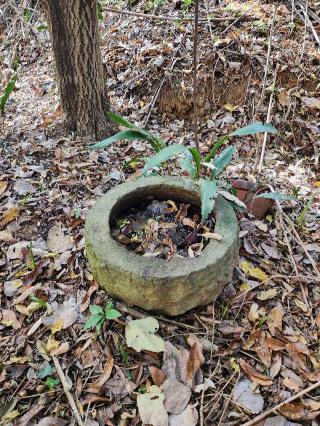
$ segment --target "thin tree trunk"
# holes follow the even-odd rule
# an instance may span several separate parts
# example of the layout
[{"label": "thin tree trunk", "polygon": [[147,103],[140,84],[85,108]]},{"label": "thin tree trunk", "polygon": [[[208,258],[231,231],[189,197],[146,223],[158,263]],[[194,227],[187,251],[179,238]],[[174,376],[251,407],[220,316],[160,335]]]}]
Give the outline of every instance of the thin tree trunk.
[{"label": "thin tree trunk", "polygon": [[111,133],[113,127],[106,117],[106,113],[110,107],[109,100],[107,94],[101,53],[99,45],[97,10],[97,0],[43,0],[51,33],[52,45],[56,66],[56,72],[60,90],[62,107],[65,116],[68,130],[75,131],[82,136],[99,139]]}]

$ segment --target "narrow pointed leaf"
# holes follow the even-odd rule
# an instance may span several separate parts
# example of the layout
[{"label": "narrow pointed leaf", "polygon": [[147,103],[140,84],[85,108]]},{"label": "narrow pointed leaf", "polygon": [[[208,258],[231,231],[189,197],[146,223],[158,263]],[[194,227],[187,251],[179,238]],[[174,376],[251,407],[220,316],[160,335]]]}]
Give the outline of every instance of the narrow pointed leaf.
[{"label": "narrow pointed leaf", "polygon": [[0,112],[3,113],[5,106],[9,98],[9,97],[14,89],[16,82],[18,78],[18,74],[16,73],[15,73],[6,87],[4,92],[2,96],[0,98]]},{"label": "narrow pointed leaf", "polygon": [[229,136],[230,135],[227,135],[217,140],[217,141],[213,146],[210,151],[205,158],[205,162],[207,162],[207,163],[213,158],[220,147],[228,140]]},{"label": "narrow pointed leaf", "polygon": [[144,167],[143,172],[144,173],[152,168],[159,166],[162,163],[172,158],[178,154],[186,151],[187,150],[183,145],[175,144],[170,146],[163,149],[147,161]]},{"label": "narrow pointed leaf", "polygon": [[120,140],[145,140],[149,141],[149,138],[138,130],[126,130],[117,133],[114,135],[108,138],[93,145],[89,145],[89,150],[92,150],[104,148],[110,146],[111,144]]},{"label": "narrow pointed leaf", "polygon": [[201,206],[201,210],[202,222],[203,222],[208,218],[214,207],[216,196],[217,198],[217,192],[218,190],[216,182],[211,180],[205,179],[200,179],[200,186]]},{"label": "narrow pointed leaf", "polygon": [[230,162],[235,152],[235,148],[233,146],[229,146],[231,147],[228,147],[224,150],[222,152],[219,156],[214,159],[213,164],[215,168],[214,169],[212,173],[212,177],[214,178],[218,176],[227,166]]},{"label": "narrow pointed leaf", "polygon": [[196,169],[198,173],[199,172],[201,168],[201,157],[199,152],[197,148],[193,147],[194,148],[190,148],[189,151],[191,153],[196,165]]},{"label": "narrow pointed leaf", "polygon": [[288,194],[282,194],[278,192],[269,193],[267,192],[265,193],[259,194],[255,197],[258,198],[262,198],[276,200],[280,201],[284,201],[293,200],[294,198],[294,197]]},{"label": "narrow pointed leaf", "polygon": [[125,119],[121,116],[117,114],[112,112],[108,112],[107,115],[107,117],[115,123],[121,126],[137,130],[137,126],[129,121]]},{"label": "narrow pointed leaf", "polygon": [[266,133],[277,133],[277,129],[275,127],[268,123],[264,124],[260,122],[256,122],[241,128],[231,133],[229,136],[241,136],[254,135],[261,132]]}]

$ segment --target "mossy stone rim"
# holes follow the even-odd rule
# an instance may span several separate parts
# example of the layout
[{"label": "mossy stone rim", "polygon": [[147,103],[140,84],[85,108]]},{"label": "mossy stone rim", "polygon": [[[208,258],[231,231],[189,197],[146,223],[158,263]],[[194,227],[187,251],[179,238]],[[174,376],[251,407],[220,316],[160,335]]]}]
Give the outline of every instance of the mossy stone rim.
[{"label": "mossy stone rim", "polygon": [[155,310],[172,315],[176,315],[200,304],[208,303],[215,298],[229,279],[238,257],[238,251],[239,231],[237,219],[233,209],[223,197],[218,196],[214,209],[216,221],[215,232],[222,236],[222,241],[210,240],[200,257],[190,258],[182,258],[176,257],[170,260],[146,257],[134,253],[114,240],[111,235],[110,224],[119,214],[133,206],[140,200],[151,196],[155,199],[166,199],[200,205],[199,187],[192,181],[185,178],[173,177],[150,177],[142,178],[119,185],[102,196],[91,209],[87,218],[85,226],[86,253],[92,270],[100,285],[111,295],[146,309]]}]

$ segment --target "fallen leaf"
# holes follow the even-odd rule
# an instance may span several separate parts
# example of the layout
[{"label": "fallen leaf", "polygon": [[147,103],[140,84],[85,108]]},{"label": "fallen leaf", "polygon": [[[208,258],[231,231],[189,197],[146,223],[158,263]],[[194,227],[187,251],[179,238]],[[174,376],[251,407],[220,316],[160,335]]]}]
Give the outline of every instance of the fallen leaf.
[{"label": "fallen leaf", "polygon": [[12,233],[6,230],[2,230],[4,231],[0,231],[0,242],[6,242],[11,243],[15,241],[14,237],[13,237]]},{"label": "fallen leaf", "polygon": [[264,333],[263,333],[259,339],[258,342],[254,348],[258,356],[263,363],[266,367],[270,367],[271,363],[271,351],[269,347],[266,342],[266,339]]},{"label": "fallen leaf", "polygon": [[281,106],[287,106],[289,104],[289,100],[290,98],[287,90],[283,88],[278,92],[278,100]]},{"label": "fallen leaf", "polygon": [[256,414],[260,413],[263,409],[264,403],[264,399],[261,394],[253,391],[254,385],[251,380],[247,379],[240,379],[233,389],[233,400],[243,407],[249,410],[252,414]]},{"label": "fallen leaf", "polygon": [[198,424],[198,420],[199,416],[197,411],[195,407],[188,405],[184,411],[180,414],[176,415],[170,415],[169,418],[169,426],[195,426]]},{"label": "fallen leaf", "polygon": [[154,384],[159,387],[162,385],[167,378],[166,374],[164,374],[161,370],[154,366],[149,366],[149,371],[153,380]]},{"label": "fallen leaf", "polygon": [[302,97],[301,99],[304,105],[311,109],[320,109],[320,99],[313,97]]},{"label": "fallen leaf", "polygon": [[285,370],[281,371],[281,376],[284,378],[283,381],[284,386],[293,391],[298,392],[304,385],[304,383],[302,379],[296,374],[291,370],[287,369],[283,369]]},{"label": "fallen leaf", "polygon": [[155,335],[159,328],[159,324],[157,320],[151,317],[147,317],[142,319],[130,321],[127,324],[125,330],[126,341],[128,346],[133,348],[138,352],[142,351],[142,350],[154,352],[163,352],[165,349],[165,345],[164,340],[160,337]]},{"label": "fallen leaf", "polygon": [[189,386],[180,382],[174,377],[170,377],[160,386],[165,398],[164,401],[164,405],[167,411],[172,414],[180,414],[186,407],[191,397],[191,390]]},{"label": "fallen leaf", "polygon": [[223,239],[222,236],[216,233],[210,232],[206,232],[203,234],[198,234],[198,235],[203,237],[207,239],[211,239],[215,240],[220,241]]},{"label": "fallen leaf", "polygon": [[57,417],[46,417],[42,419],[37,423],[36,424],[35,426],[65,426],[67,425],[67,421]]},{"label": "fallen leaf", "polygon": [[274,298],[277,294],[277,289],[270,289],[268,290],[262,291],[258,293],[257,298],[262,301],[268,300]]},{"label": "fallen leaf", "polygon": [[164,395],[159,387],[154,385],[149,388],[147,393],[137,396],[137,404],[140,418],[143,423],[148,425],[159,426],[168,426],[168,414],[165,408],[164,403]]},{"label": "fallen leaf", "polygon": [[168,377],[175,377],[179,381],[186,384],[186,377],[187,365],[189,357],[189,352],[183,347],[177,348],[168,341],[165,344],[165,351],[163,355],[163,365],[161,371]]},{"label": "fallen leaf", "polygon": [[19,209],[18,207],[13,207],[5,212],[0,221],[0,230],[2,229],[9,223],[16,219],[19,215],[20,210]]},{"label": "fallen leaf", "polygon": [[250,312],[249,310],[248,318],[250,322],[255,323],[259,318],[259,312],[258,314],[259,305],[257,303],[253,303],[250,307]]},{"label": "fallen leaf", "polygon": [[294,298],[294,302],[299,309],[301,309],[302,312],[307,313],[308,313],[309,310],[305,303],[301,301],[302,300],[296,298],[295,300]]},{"label": "fallen leaf", "polygon": [[269,314],[268,315],[267,325],[272,336],[273,335],[274,336],[276,332],[276,329],[280,331],[282,331],[282,323],[284,312],[283,308],[281,304],[277,304],[277,306],[271,310]]},{"label": "fallen leaf", "polygon": [[205,391],[210,388],[215,389],[216,386],[215,385],[213,381],[209,378],[205,378],[203,383],[200,384],[196,386],[195,385],[194,392],[199,393]]},{"label": "fallen leaf", "polygon": [[21,328],[21,324],[18,320],[14,311],[3,309],[0,313],[1,314],[2,314],[1,322],[4,326],[11,327],[16,330]]},{"label": "fallen leaf", "polygon": [[6,190],[8,185],[8,181],[0,181],[0,199],[2,195],[3,195]]},{"label": "fallen leaf", "polygon": [[285,417],[281,416],[275,416],[271,417],[268,417],[264,423],[263,426],[303,426],[299,423],[293,423],[287,420]]},{"label": "fallen leaf", "polygon": [[47,246],[50,251],[54,253],[63,253],[67,251],[72,249],[74,244],[73,241],[72,237],[65,235],[64,230],[62,227],[61,222],[60,224],[49,229],[47,241]]},{"label": "fallen leaf", "polygon": [[114,358],[110,355],[108,358],[103,371],[101,375],[97,381],[91,384],[86,388],[86,392],[95,393],[100,393],[101,390],[106,381],[110,378],[112,371],[114,363]]},{"label": "fallen leaf", "polygon": [[204,357],[202,351],[202,346],[199,340],[196,335],[190,335],[187,340],[188,344],[193,346],[191,346],[191,348],[188,359],[187,366],[186,381],[189,386],[193,386],[194,378],[197,372],[200,368],[204,361]]},{"label": "fallen leaf", "polygon": [[271,378],[275,378],[280,372],[282,365],[282,358],[281,354],[277,353],[276,353],[273,358],[272,361],[270,368],[270,374]]},{"label": "fallen leaf", "polygon": [[249,262],[246,260],[241,263],[240,267],[247,276],[250,276],[259,280],[260,281],[264,282],[268,280],[268,278],[264,271],[261,268],[257,267],[253,267],[253,265]]},{"label": "fallen leaf", "polygon": [[240,359],[239,362],[241,367],[246,373],[250,378],[250,379],[259,384],[263,386],[271,386],[273,382],[270,378],[254,369],[254,368],[242,359]]},{"label": "fallen leaf", "polygon": [[71,298],[62,304],[64,305],[59,305],[57,309],[53,313],[52,315],[42,318],[42,324],[55,330],[55,332],[70,327],[77,320],[78,316],[78,308],[74,299],[75,298]]},{"label": "fallen leaf", "polygon": [[320,413],[320,411],[310,411],[306,408],[304,404],[300,403],[289,403],[284,405],[279,408],[280,413],[287,418],[293,420],[312,420],[316,418]]},{"label": "fallen leaf", "polygon": [[29,182],[24,179],[18,179],[15,183],[13,187],[13,190],[19,195],[23,196],[35,191],[35,188]]}]

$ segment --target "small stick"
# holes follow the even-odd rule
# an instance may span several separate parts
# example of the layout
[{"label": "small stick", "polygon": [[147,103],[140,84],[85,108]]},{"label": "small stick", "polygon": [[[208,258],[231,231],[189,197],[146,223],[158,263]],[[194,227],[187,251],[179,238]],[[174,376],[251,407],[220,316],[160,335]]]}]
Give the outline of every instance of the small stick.
[{"label": "small stick", "polygon": [[243,426],[252,426],[263,420],[268,416],[271,414],[277,414],[276,410],[278,410],[283,406],[299,398],[320,386],[320,381],[318,381],[318,382],[301,391],[284,401],[272,408],[259,415],[252,420],[242,425]]},{"label": "small stick", "polygon": [[198,107],[197,103],[198,97],[197,77],[198,77],[197,73],[198,63],[197,51],[198,45],[199,20],[199,0],[196,0],[195,3],[194,29],[194,33],[193,56],[194,78],[193,96],[194,110],[194,137],[196,146],[198,151],[200,152],[199,140],[198,135]]},{"label": "small stick", "polygon": [[[158,20],[168,21],[179,22],[179,21],[186,22],[192,22],[194,18],[187,18],[171,17],[159,15],[146,14],[124,10],[121,10],[114,8],[107,7],[103,9],[108,12],[115,13],[143,18],[145,19]],[[222,22],[227,21],[234,20],[234,17],[210,17],[211,22],[212,21],[220,21]],[[207,18],[199,18],[199,22],[207,22]],[[238,18],[239,20],[242,16]]]},{"label": "small stick", "polygon": [[[271,119],[271,113],[273,102],[274,95],[275,91],[275,87],[277,75],[277,71],[276,69],[273,83],[273,87],[271,92],[270,97],[268,109],[266,121],[266,123],[270,123]],[[261,173],[264,159],[267,141],[268,135],[268,133],[264,133],[264,138],[261,152],[259,165],[258,168],[258,173]]]},{"label": "small stick", "polygon": [[77,422],[79,426],[85,426],[85,424],[82,420],[76,404],[70,392],[71,387],[67,381],[58,359],[54,356],[52,356],[53,361],[58,375],[61,381],[64,391],[69,403]]}]

